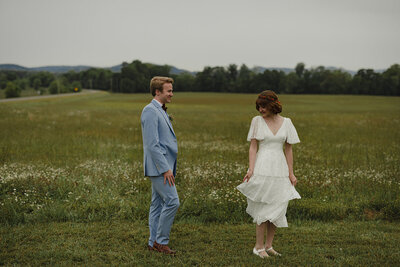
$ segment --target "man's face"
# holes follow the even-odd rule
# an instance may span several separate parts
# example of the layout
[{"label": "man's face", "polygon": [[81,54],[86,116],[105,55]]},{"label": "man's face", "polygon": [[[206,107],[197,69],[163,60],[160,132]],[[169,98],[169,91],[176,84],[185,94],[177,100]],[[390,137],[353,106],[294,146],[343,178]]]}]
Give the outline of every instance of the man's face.
[{"label": "man's face", "polygon": [[166,104],[171,102],[171,99],[173,95],[173,87],[171,83],[164,83],[163,86],[163,91],[161,92],[157,90],[156,93],[157,96],[161,103]]}]

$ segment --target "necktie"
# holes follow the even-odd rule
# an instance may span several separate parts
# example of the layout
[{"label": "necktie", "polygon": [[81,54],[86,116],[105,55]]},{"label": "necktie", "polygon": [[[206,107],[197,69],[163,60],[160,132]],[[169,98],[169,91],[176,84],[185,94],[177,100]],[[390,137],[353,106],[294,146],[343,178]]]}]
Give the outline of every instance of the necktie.
[{"label": "necktie", "polygon": [[162,106],[162,108],[166,113],[167,110],[167,108],[164,103]]}]

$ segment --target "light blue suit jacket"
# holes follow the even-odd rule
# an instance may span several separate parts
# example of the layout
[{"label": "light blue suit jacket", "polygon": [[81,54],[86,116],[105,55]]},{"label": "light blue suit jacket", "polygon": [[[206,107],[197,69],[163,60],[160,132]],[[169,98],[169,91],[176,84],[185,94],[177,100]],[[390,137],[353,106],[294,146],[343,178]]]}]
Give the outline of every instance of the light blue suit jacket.
[{"label": "light blue suit jacket", "polygon": [[176,174],[177,152],[178,154],[177,140],[172,125],[168,116],[156,100],[153,99],[143,110],[141,116],[142,136],[143,140],[144,162],[144,176],[159,176],[169,170],[173,171],[174,177]]}]

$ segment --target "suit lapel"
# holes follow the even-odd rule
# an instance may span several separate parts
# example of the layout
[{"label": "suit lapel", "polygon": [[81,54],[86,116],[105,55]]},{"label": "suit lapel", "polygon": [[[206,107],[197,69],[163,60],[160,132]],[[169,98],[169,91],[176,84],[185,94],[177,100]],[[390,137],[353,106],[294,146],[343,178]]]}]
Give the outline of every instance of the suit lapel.
[{"label": "suit lapel", "polygon": [[158,103],[154,103],[153,101],[158,101],[153,99],[152,102],[152,104],[156,107],[163,117],[168,125],[170,129],[174,135],[175,136],[176,136],[173,129],[172,125],[169,119],[167,114]]}]

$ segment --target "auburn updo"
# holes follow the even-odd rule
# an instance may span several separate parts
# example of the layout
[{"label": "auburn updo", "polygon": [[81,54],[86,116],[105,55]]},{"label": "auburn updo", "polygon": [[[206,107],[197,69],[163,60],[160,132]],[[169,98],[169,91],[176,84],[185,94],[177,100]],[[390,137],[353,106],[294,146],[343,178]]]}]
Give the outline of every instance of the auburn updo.
[{"label": "auburn updo", "polygon": [[277,95],[273,91],[269,90],[267,90],[260,93],[256,101],[256,108],[258,112],[260,107],[261,107],[265,108],[274,114],[277,114],[282,112],[282,106],[278,99]]}]

